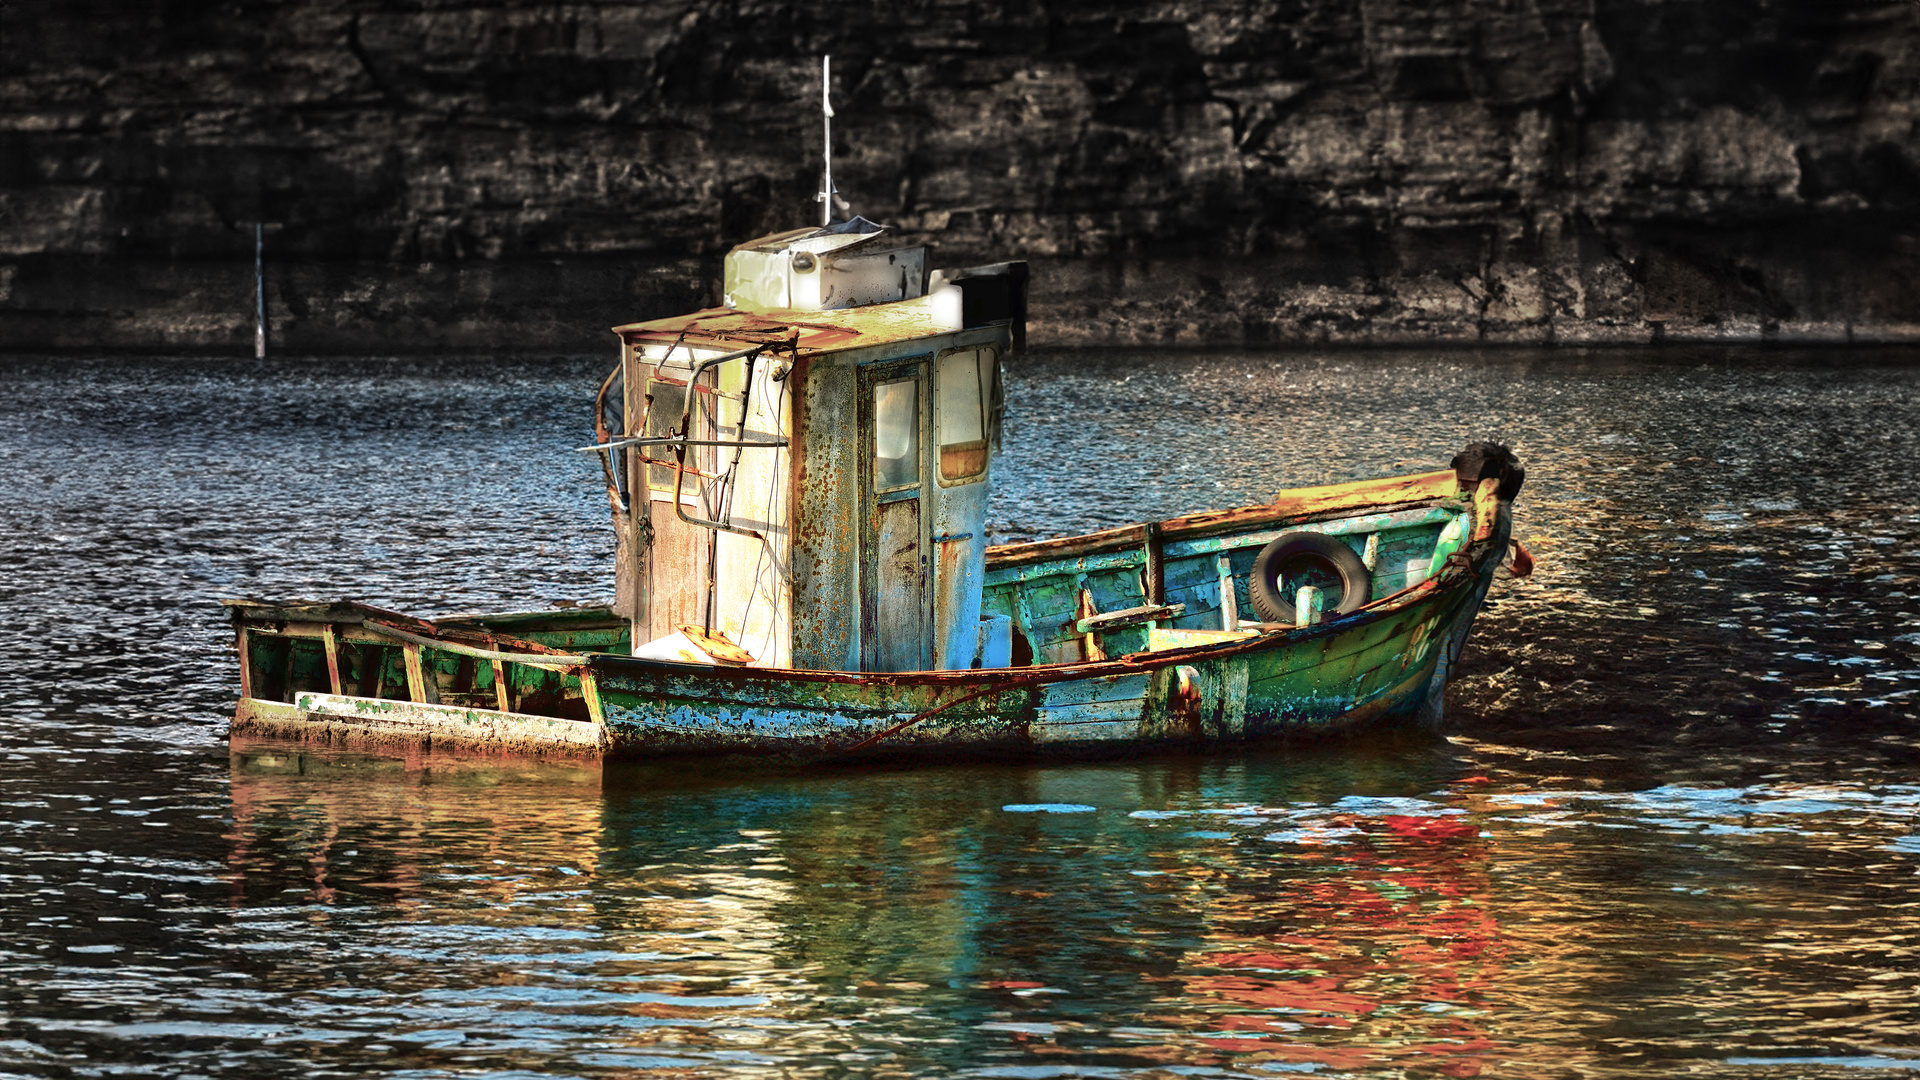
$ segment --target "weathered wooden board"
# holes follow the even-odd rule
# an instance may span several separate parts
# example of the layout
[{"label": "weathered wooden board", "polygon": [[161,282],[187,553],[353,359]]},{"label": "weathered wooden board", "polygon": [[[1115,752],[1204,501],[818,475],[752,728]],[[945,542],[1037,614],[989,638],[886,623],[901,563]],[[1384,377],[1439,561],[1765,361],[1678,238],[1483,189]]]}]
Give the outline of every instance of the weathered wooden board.
[{"label": "weathered wooden board", "polygon": [[1037,743],[1070,741],[1095,742],[1132,739],[1138,736],[1147,707],[1146,696],[1150,681],[1149,674],[1136,674],[1105,676],[1043,686],[1035,696],[1035,717],[1030,726],[1031,738]]},{"label": "weathered wooden board", "polygon": [[472,749],[536,754],[554,752],[600,755],[610,746],[604,728],[597,724],[534,715],[325,694],[302,693],[294,703],[268,702],[244,698],[235,712],[233,733],[289,737],[313,742],[372,745],[445,745]]}]

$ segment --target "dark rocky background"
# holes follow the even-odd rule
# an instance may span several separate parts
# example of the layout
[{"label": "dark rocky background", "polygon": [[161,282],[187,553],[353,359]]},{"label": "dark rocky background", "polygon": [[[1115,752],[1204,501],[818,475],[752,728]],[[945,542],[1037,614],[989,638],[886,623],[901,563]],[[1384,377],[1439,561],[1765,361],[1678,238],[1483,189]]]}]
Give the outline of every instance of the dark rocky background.
[{"label": "dark rocky background", "polygon": [[607,348],[606,326],[713,302],[720,259],[730,244],[817,217],[819,55],[834,54],[838,181],[858,211],[935,245],[937,265],[1024,256],[1035,264],[1034,340],[1047,343],[1856,341],[1920,339],[1920,2],[1909,0],[1157,0],[821,4],[307,0],[6,0],[0,24],[0,347],[25,350],[250,351],[253,337],[253,224],[266,221],[270,328],[278,350],[312,352]]}]

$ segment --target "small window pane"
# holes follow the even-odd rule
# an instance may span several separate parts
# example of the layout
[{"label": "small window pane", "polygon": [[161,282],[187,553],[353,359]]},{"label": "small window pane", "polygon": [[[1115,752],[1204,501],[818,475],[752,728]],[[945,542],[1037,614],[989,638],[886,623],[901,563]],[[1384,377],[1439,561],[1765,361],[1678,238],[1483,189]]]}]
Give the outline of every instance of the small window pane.
[{"label": "small window pane", "polygon": [[940,359],[936,376],[939,462],[940,478],[946,482],[978,476],[985,471],[987,454],[981,351],[967,350],[946,355]]},{"label": "small window pane", "polygon": [[[686,406],[687,389],[664,381],[648,380],[647,393],[651,400],[647,407],[645,435],[658,438],[674,435]],[[653,465],[649,467],[649,483],[653,490],[671,495],[675,488],[676,470],[670,466]],[[674,457],[671,447],[653,446],[642,450],[643,457],[655,461],[672,461]],[[690,477],[683,489],[683,495],[698,492],[697,481]]]},{"label": "small window pane", "polygon": [[919,476],[917,380],[905,379],[878,384],[873,391],[875,420],[873,473],[875,490],[885,490],[918,484]]}]

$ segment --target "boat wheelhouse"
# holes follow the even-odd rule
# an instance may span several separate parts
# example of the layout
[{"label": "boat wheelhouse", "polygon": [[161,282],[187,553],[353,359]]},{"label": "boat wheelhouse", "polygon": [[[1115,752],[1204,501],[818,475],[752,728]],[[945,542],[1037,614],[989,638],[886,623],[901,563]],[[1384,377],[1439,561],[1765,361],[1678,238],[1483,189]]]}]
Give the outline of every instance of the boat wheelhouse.
[{"label": "boat wheelhouse", "polygon": [[688,625],[731,642],[760,666],[871,673],[978,667],[989,470],[998,446],[1001,359],[1023,345],[1026,268],[1023,262],[928,273],[925,248],[888,246],[884,229],[856,218],[840,226],[779,234],[736,247],[725,263],[728,307],[617,327],[621,363],[603,385],[595,415],[619,540],[614,611],[628,619],[636,656]]}]

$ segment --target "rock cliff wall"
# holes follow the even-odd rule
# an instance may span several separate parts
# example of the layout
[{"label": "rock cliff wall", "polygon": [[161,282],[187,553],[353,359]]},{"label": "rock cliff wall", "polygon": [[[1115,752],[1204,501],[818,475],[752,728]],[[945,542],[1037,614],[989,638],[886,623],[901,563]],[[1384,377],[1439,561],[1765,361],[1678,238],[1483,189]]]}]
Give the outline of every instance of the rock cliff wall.
[{"label": "rock cliff wall", "polygon": [[936,246],[936,265],[1024,257],[1034,262],[1033,340],[1052,343],[1639,342],[1677,339],[1858,341],[1920,338],[1920,10],[1915,0],[945,0],[907,5],[345,0],[12,0],[0,13],[0,331],[5,349],[249,350],[252,346],[254,222],[266,221],[268,308],[277,348],[321,352],[605,348],[605,326],[712,302],[720,258],[733,242],[814,219],[818,174],[818,55],[834,54],[838,182],[856,210]]}]

